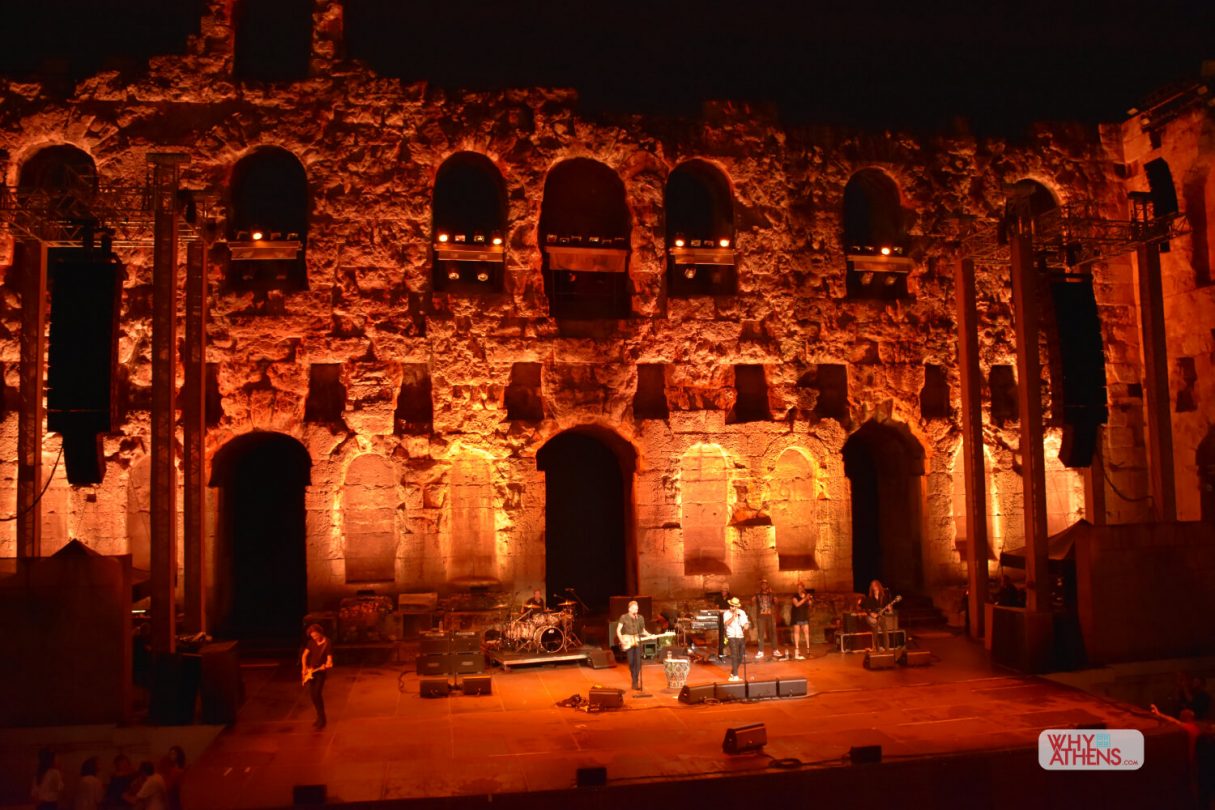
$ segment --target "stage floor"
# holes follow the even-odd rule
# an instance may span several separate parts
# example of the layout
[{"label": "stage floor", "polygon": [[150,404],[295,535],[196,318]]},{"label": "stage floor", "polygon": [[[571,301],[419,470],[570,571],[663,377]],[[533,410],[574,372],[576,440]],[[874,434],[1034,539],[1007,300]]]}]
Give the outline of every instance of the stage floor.
[{"label": "stage floor", "polygon": [[[338,664],[325,690],[330,724],[321,732],[312,730],[313,711],[293,665],[243,667],[247,698],[235,726],[221,734],[188,771],[184,797],[187,810],[290,806],[293,785],[325,784],[330,802],[501,794],[570,789],[578,767],[606,766],[609,786],[771,772],[766,756],[722,754],[721,745],[726,728],[757,722],[766,724],[770,756],[819,763],[818,768],[844,767],[851,746],[881,745],[885,762],[981,752],[996,758],[1012,748],[1025,768],[1036,769],[1037,736],[1042,729],[1104,723],[1110,728],[1139,728],[1149,737],[1149,751],[1184,752],[1181,732],[1143,712],[1037,678],[1017,676],[993,667],[980,645],[944,633],[918,636],[919,646],[938,657],[931,667],[865,671],[861,654],[841,654],[819,644],[808,661],[750,662],[748,678],[808,677],[811,695],[806,698],[696,706],[680,705],[659,664],[646,664],[644,676],[650,698],[635,698],[627,691],[623,710],[588,713],[554,705],[576,693],[585,697],[592,685],[629,688],[627,666],[598,670],[571,664],[492,671],[492,695],[422,699],[411,666],[377,666]],[[688,683],[724,681],[730,672],[717,664],[694,664]],[[1151,754],[1157,780],[1166,754]],[[1163,778],[1175,779],[1176,762]]]}]

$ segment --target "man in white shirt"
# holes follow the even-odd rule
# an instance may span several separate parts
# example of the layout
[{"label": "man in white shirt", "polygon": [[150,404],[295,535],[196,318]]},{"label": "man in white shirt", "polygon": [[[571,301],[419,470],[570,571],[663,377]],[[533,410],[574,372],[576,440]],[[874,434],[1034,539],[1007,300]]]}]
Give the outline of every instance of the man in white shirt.
[{"label": "man in white shirt", "polygon": [[723,615],[723,621],[728,642],[731,661],[731,670],[730,681],[739,681],[738,670],[745,653],[745,631],[749,624],[749,620],[746,613],[741,607],[741,601],[735,597],[729,600],[729,607]]}]

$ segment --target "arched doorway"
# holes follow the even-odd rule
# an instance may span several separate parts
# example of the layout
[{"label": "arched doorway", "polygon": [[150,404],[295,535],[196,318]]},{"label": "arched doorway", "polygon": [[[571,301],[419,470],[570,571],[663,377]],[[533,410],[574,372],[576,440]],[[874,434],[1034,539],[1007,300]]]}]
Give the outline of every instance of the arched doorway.
[{"label": "arched doorway", "polygon": [[299,637],[301,620],[307,609],[307,593],[304,492],[310,481],[311,461],[306,449],[295,439],[277,433],[255,432],[233,439],[214,455],[210,484],[220,488],[215,570],[215,612],[217,628],[224,636],[253,639],[293,639]]},{"label": "arched doorway", "polygon": [[537,455],[538,468],[545,473],[545,542],[546,582],[551,593],[564,593],[564,588],[572,588],[593,611],[607,610],[609,596],[630,593],[636,582],[636,573],[632,569],[630,527],[632,479],[636,457],[631,446],[614,434],[586,429],[577,429],[558,434],[543,446]]},{"label": "arched doorway", "polygon": [[922,584],[920,479],[924,472],[924,453],[920,444],[902,424],[870,422],[866,423],[849,438],[843,449],[845,472],[850,481],[851,493],[854,589],[864,593],[871,579],[878,579],[896,591],[916,591]]}]

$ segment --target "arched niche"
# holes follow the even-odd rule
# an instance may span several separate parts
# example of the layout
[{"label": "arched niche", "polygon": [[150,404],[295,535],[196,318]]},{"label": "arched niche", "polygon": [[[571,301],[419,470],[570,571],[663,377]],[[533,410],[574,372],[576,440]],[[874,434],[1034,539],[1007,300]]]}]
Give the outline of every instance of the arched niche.
[{"label": "arched niche", "polygon": [[307,287],[306,254],[310,200],[307,177],[304,167],[292,153],[279,147],[261,147],[240,159],[233,168],[229,192],[228,238],[231,255],[228,276],[229,286],[235,290],[300,290]]},{"label": "arched niche", "polygon": [[668,291],[674,296],[730,294],[737,290],[734,245],[735,238],[733,200],[729,179],[719,168],[703,160],[692,160],[679,165],[670,175],[665,189],[664,202],[668,264]]},{"label": "arched niche", "polygon": [[233,638],[298,639],[300,617],[307,612],[307,586],[305,488],[310,485],[311,459],[306,448],[294,438],[279,433],[259,431],[238,436],[219,449],[212,458],[210,485],[219,488],[213,609],[208,613],[215,617],[218,631]]},{"label": "arched niche", "polygon": [[913,264],[908,254],[912,243],[908,234],[908,219],[902,205],[898,186],[890,176],[880,169],[866,168],[855,173],[845,187],[843,210],[843,243],[848,260],[847,289],[849,297],[884,299],[902,298],[908,295],[907,276]]},{"label": "arched niche", "polygon": [[774,525],[779,568],[783,571],[819,570],[816,553],[818,537],[817,496],[814,465],[808,453],[798,448],[788,448],[777,459],[772,478],[771,517]]},{"label": "arched niche", "polygon": [[24,206],[35,209],[47,220],[93,220],[90,207],[99,190],[99,181],[95,163],[92,157],[73,145],[61,144],[40,149],[23,162],[18,173],[17,193]]},{"label": "arched niche", "polygon": [[445,160],[436,175],[432,213],[432,238],[434,253],[433,285],[436,290],[497,291],[502,290],[507,223],[506,191],[500,172],[486,156],[472,152],[459,152]]},{"label": "arched niche", "polygon": [[852,434],[843,447],[844,468],[851,487],[854,587],[862,593],[872,579],[879,579],[889,587],[902,591],[915,591],[923,585],[921,480],[924,473],[924,448],[903,424],[870,420]]},{"label": "arched niche", "polygon": [[631,222],[623,183],[613,170],[598,161],[586,158],[575,158],[556,164],[546,177],[539,224],[539,235],[543,256],[545,289],[552,317],[570,319],[607,319],[628,317],[630,310],[628,279],[628,256]]},{"label": "arched niche", "polygon": [[343,550],[347,583],[378,582],[391,582],[395,580],[395,563],[397,546],[396,515],[398,504],[396,469],[389,459],[377,454],[363,454],[354,459],[347,468],[342,494]]},{"label": "arched niche", "polygon": [[684,575],[730,574],[726,546],[726,530],[730,515],[728,498],[729,494],[728,456],[720,446],[709,444],[697,444],[687,450],[680,459],[680,496],[681,524],[684,543]]}]

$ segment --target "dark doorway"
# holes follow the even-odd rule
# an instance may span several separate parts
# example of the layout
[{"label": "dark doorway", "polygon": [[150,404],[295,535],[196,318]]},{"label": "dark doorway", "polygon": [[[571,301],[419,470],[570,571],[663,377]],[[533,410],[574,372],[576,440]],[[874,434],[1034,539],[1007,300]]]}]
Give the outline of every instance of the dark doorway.
[{"label": "dark doorway", "polygon": [[920,479],[923,475],[923,450],[917,440],[902,425],[867,422],[849,438],[843,449],[845,472],[850,481],[851,493],[854,589],[863,593],[874,578],[897,591],[917,591],[922,585]]},{"label": "dark doorway", "polygon": [[545,472],[546,516],[546,580],[550,593],[564,594],[566,588],[573,588],[593,612],[606,611],[609,596],[630,593],[627,559],[629,545],[627,531],[633,461],[632,448],[615,436],[600,437],[590,432],[567,431],[551,439],[537,454],[538,468]]},{"label": "dark doorway", "polygon": [[214,457],[211,484],[221,489],[215,589],[217,629],[227,637],[273,641],[299,639],[302,619],[307,610],[306,548],[304,494],[310,479],[310,459],[305,448],[296,440],[280,434],[266,432],[243,435],[224,446]]}]

